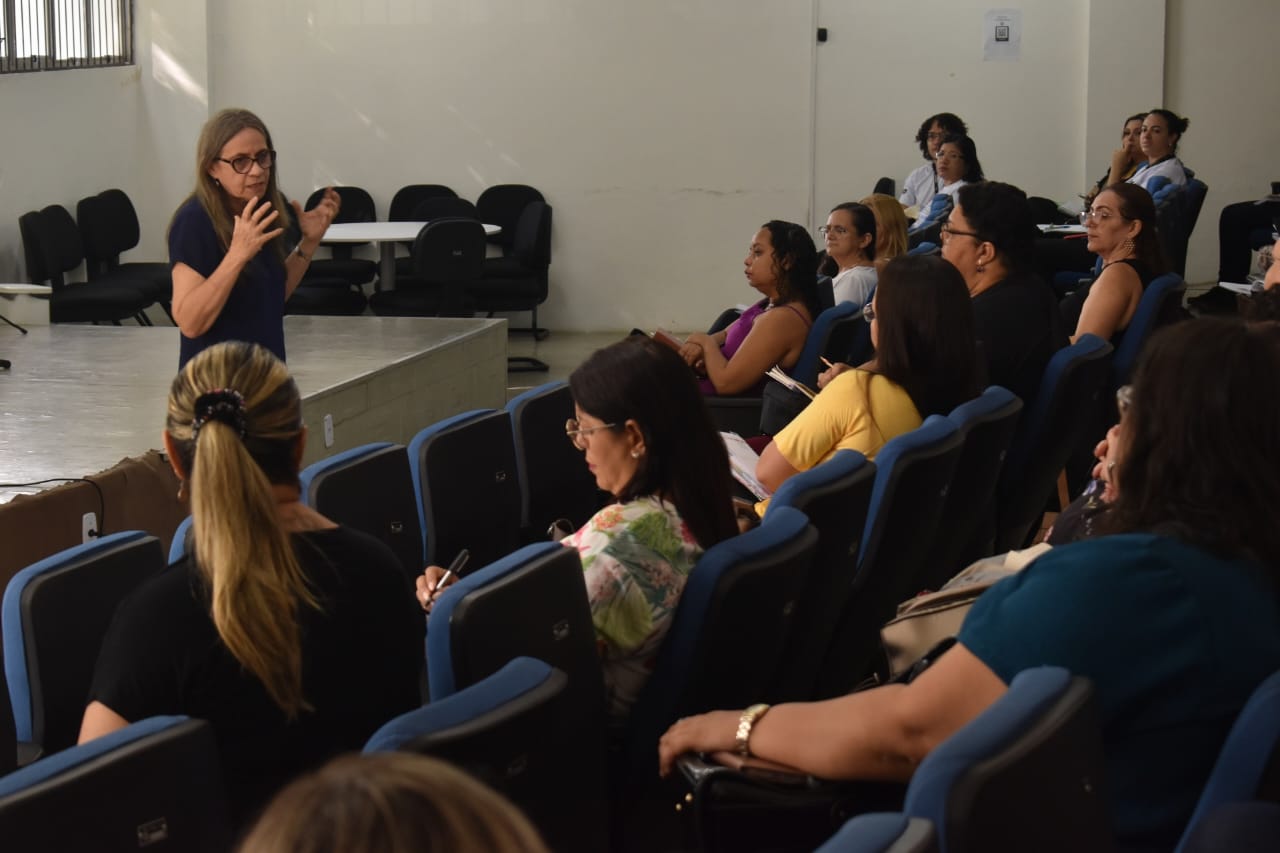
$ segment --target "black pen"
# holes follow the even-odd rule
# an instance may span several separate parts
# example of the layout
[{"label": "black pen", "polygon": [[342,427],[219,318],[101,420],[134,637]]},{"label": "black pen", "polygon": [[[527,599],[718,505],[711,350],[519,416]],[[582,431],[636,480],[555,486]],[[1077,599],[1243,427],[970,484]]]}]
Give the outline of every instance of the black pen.
[{"label": "black pen", "polygon": [[433,601],[436,596],[449,578],[463,569],[469,559],[469,550],[464,548],[460,551],[446,571],[435,585],[433,589],[429,600]]}]

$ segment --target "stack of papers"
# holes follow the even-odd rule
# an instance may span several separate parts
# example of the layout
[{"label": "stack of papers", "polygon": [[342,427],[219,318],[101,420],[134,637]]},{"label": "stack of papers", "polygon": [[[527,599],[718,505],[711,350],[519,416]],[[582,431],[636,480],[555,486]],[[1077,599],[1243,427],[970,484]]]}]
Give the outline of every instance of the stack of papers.
[{"label": "stack of papers", "polygon": [[738,434],[731,432],[720,432],[728,452],[731,469],[734,478],[760,500],[765,500],[771,495],[771,491],[758,481],[754,473],[760,456]]},{"label": "stack of papers", "polygon": [[816,393],[800,382],[794,379],[783,371],[779,366],[775,365],[767,371],[765,375],[781,384],[790,390],[800,392],[807,396],[811,400],[815,398]]}]

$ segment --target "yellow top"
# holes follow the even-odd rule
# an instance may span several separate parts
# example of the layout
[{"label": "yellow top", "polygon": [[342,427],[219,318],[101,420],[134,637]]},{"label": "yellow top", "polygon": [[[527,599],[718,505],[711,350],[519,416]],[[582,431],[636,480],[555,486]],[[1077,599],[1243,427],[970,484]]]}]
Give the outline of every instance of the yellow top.
[{"label": "yellow top", "polygon": [[[790,465],[799,471],[808,470],[832,457],[839,449],[853,449],[872,460],[887,441],[921,426],[922,419],[906,390],[885,377],[859,368],[841,374],[831,381],[803,411],[775,436],[774,444]],[[768,501],[756,505],[757,513],[763,517]]]}]

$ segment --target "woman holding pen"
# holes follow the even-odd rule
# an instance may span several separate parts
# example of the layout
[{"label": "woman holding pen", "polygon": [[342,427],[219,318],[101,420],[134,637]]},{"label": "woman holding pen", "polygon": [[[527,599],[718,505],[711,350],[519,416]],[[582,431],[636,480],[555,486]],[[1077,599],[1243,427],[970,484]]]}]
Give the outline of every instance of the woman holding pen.
[{"label": "woman holding pen", "polygon": [[871,459],[887,441],[920,425],[929,414],[945,414],[957,405],[977,395],[981,387],[972,310],[964,282],[956,270],[940,258],[925,255],[898,257],[886,265],[864,317],[871,325],[871,338],[876,354],[870,362],[834,376],[813,401],[762,451],[755,476],[773,492],[790,476],[818,465],[840,449],[855,449]]},{"label": "woman holding pen", "polygon": [[[561,540],[579,551],[603,668],[610,716],[616,722],[622,722],[650,674],[650,664],[666,633],[688,576],[704,550],[738,532],[730,495],[731,476],[726,452],[690,370],[671,349],[646,336],[634,336],[598,351],[574,371],[569,380],[577,416],[566,424],[567,438],[581,451],[600,488],[613,494],[615,502],[601,510],[580,529]],[[429,611],[446,569],[431,565],[417,581],[419,601]]]}]

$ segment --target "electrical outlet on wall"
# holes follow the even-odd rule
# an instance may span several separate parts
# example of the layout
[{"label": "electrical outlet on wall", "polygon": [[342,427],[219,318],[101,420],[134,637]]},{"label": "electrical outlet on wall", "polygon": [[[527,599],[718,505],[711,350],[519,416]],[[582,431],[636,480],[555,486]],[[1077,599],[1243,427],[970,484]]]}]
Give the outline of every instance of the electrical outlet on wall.
[{"label": "electrical outlet on wall", "polygon": [[101,532],[98,528],[97,515],[93,512],[85,512],[82,517],[82,544],[87,543],[93,539],[101,536]]},{"label": "electrical outlet on wall", "polygon": [[331,414],[324,414],[323,421],[324,447],[328,448],[332,447],[334,443],[334,429],[333,418]]}]

